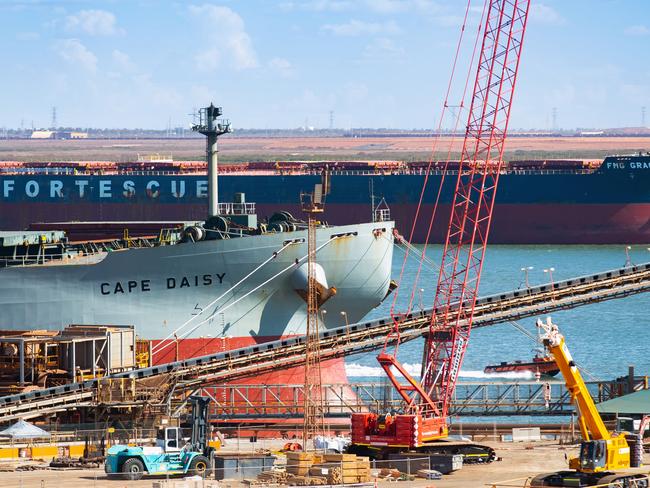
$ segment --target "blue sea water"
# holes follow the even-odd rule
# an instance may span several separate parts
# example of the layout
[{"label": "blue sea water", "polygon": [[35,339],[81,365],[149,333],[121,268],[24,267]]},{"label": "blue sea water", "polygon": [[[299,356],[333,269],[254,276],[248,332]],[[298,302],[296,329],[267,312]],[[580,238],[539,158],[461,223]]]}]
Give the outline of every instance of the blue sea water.
[{"label": "blue sea water", "polygon": [[[638,375],[650,374],[650,355],[647,350],[650,343],[650,294],[641,294],[630,297],[592,304],[570,310],[554,312],[552,318],[566,338],[567,344],[577,364],[594,378],[605,380],[628,374],[628,366],[633,365]],[[525,276],[521,269],[532,267],[527,273],[530,285],[550,282],[549,269],[554,281],[618,268],[627,264],[626,246],[561,246],[539,245],[518,246],[494,245],[488,247],[481,280],[479,296],[525,287]],[[508,323],[473,330],[461,372],[461,380],[481,378],[486,365],[498,362],[533,358],[535,343]],[[382,376],[376,361],[376,352],[346,358],[346,368],[352,381]],[[415,308],[432,306],[438,271],[425,263],[419,282],[415,287]],[[405,269],[396,311],[406,309],[417,270],[419,258],[411,254]],[[399,351],[400,362],[408,364],[413,373],[419,371],[422,356],[423,340],[418,340],[403,345]],[[634,246],[628,251],[630,260],[636,264],[650,262],[650,252],[647,246]],[[368,315],[367,319],[388,316],[392,301],[390,297],[383,304]],[[393,278],[398,279],[405,253],[396,248],[393,261]],[[427,256],[437,265],[442,251],[441,246],[428,246]],[[535,335],[535,317],[518,322],[531,333]]]}]

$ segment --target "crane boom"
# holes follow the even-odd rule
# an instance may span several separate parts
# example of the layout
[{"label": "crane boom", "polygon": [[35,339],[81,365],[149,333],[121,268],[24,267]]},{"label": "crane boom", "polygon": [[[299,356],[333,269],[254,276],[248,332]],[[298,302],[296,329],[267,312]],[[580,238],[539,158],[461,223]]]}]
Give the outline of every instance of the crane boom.
[{"label": "crane boom", "polygon": [[[529,0],[500,0],[491,2],[487,17],[459,170],[446,241],[442,257],[434,305],[442,314],[433,316],[425,348],[422,375],[423,388],[441,406],[437,409],[442,417],[446,417],[449,404],[468,343],[487,242],[501,164],[529,6]],[[462,307],[450,307],[454,303],[464,303]]]},{"label": "crane boom", "polygon": [[545,330],[545,334],[542,338],[545,346],[553,356],[565,380],[566,386],[579,413],[579,424],[583,440],[608,440],[612,438],[601,417],[582,377],[569,351],[563,336],[549,318],[545,324],[539,319],[536,325]]},{"label": "crane boom", "polygon": [[[557,326],[548,318],[546,322],[537,321],[537,326],[545,331],[542,339],[545,346],[552,355],[564,378],[568,390],[577,409],[582,439],[578,456],[569,457],[569,470],[540,474],[530,480],[530,487],[557,486],[618,486],[631,486],[648,487],[648,479],[645,474],[613,470],[625,470],[631,467],[631,451],[628,442],[628,433],[624,432],[611,433],[607,430],[582,377],[567,347],[564,336],[560,333]],[[640,466],[640,459],[636,459],[635,466]]]},{"label": "crane boom", "polygon": [[[397,346],[391,355],[384,349],[377,359],[400,396],[406,401],[406,415],[382,416],[371,414],[352,414],[352,444],[363,446],[383,445],[397,447],[418,448],[431,441],[447,436],[447,414],[469,338],[501,166],[524,34],[526,29],[530,0],[490,0],[486,12],[474,86],[444,248],[436,290],[433,314],[425,344],[420,382],[409,375],[396,358]],[[399,338],[399,321],[395,321],[395,335]],[[453,307],[453,303],[462,303],[461,307]]]}]

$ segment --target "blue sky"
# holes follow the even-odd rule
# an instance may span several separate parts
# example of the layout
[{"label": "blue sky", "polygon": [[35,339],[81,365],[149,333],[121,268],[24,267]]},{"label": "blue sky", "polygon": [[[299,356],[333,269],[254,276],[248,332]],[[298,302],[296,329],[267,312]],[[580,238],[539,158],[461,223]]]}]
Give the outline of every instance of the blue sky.
[{"label": "blue sky", "polygon": [[[3,68],[0,80],[0,127],[49,126],[52,106],[57,107],[59,125],[72,126],[165,128],[171,118],[172,125],[189,125],[191,109],[212,101],[222,106],[236,128],[291,128],[305,125],[327,128],[333,110],[335,127],[436,128],[466,0],[271,0],[172,2],[146,0],[110,1],[0,0],[0,58]],[[510,127],[550,129],[553,107],[557,108],[558,128],[594,128],[640,126],[642,106],[648,106],[647,124],[650,120],[650,1],[644,0],[531,0],[532,7]],[[474,0],[469,25],[477,25],[483,0]]]}]

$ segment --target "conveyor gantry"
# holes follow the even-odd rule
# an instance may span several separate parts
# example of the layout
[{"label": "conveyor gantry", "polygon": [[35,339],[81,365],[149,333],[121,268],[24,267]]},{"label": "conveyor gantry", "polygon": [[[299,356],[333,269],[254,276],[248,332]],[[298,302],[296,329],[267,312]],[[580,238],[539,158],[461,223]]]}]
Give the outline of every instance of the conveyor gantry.
[{"label": "conveyor gantry", "polygon": [[[0,420],[8,421],[20,418],[32,418],[76,407],[102,405],[99,392],[102,384],[116,380],[137,382],[155,377],[164,377],[167,390],[163,392],[167,402],[173,394],[190,391],[209,384],[218,384],[253,376],[264,371],[298,366],[304,361],[305,343],[304,335],[261,344],[117,374],[97,380],[93,380],[3,397],[0,397]],[[611,299],[620,298],[650,290],[650,263],[634,266],[484,297],[477,300],[474,318],[474,327],[482,327]],[[322,360],[370,351],[382,346],[394,323],[389,317],[345,326],[320,332]],[[407,315],[401,326],[401,341],[405,342],[423,336],[427,331],[431,316],[431,308]],[[145,403],[160,403],[160,395],[156,399],[136,394],[129,402],[111,403],[112,407],[141,405]]]}]

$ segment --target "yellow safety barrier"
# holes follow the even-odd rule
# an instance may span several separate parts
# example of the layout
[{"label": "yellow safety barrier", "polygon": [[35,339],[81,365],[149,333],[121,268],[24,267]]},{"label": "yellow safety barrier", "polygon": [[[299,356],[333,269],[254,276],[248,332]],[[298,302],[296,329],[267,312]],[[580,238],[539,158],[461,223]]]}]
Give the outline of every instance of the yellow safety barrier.
[{"label": "yellow safety barrier", "polygon": [[35,459],[39,459],[54,458],[59,456],[59,448],[56,446],[41,446],[37,447],[35,446],[31,448],[31,457]]},{"label": "yellow safety barrier", "polygon": [[0,459],[5,459],[18,458],[19,456],[19,452],[18,448],[0,448]]}]

